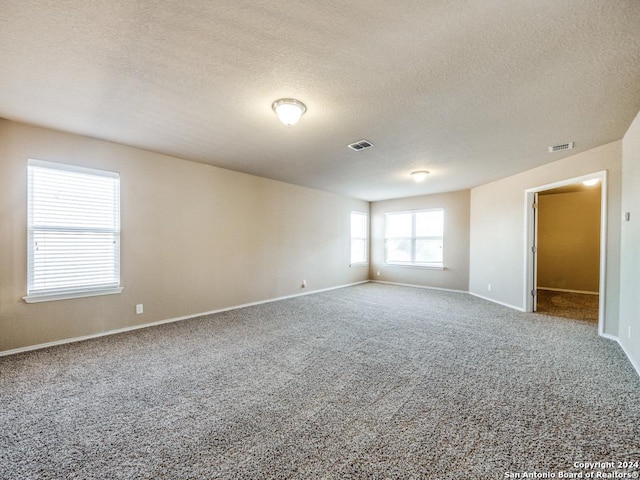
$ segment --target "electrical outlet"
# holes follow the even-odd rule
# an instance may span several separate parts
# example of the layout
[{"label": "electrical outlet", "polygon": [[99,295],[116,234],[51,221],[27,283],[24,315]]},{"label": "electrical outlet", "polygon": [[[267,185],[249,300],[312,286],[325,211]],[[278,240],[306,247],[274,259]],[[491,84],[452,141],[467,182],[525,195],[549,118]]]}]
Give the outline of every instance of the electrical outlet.
[{"label": "electrical outlet", "polygon": [[492,287],[492,286],[489,282],[488,287],[488,291],[491,291]]},{"label": "electrical outlet", "polygon": [[628,339],[631,339],[631,325],[628,325]]},{"label": "electrical outlet", "polygon": [[301,288],[306,288],[307,285],[306,280],[302,280]]},{"label": "electrical outlet", "polygon": [[144,310],[143,309],[143,304],[137,304],[136,307],[136,314],[142,314]]},{"label": "electrical outlet", "polygon": [[381,274],[379,270],[376,272],[376,274],[379,278]]}]

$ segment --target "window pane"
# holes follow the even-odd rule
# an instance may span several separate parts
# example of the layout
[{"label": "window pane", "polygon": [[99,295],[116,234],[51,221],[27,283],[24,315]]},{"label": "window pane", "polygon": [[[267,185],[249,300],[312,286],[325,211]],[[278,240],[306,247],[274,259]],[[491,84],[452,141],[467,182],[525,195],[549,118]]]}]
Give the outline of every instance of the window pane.
[{"label": "window pane", "polygon": [[415,259],[416,263],[443,263],[442,239],[416,239],[416,257]]},{"label": "window pane", "polygon": [[119,195],[119,182],[118,178],[96,176],[68,171],[37,167],[30,167],[31,182],[31,203],[33,207],[32,212],[32,224],[37,226],[58,227],[103,228],[111,229],[116,228],[119,222],[119,212],[117,199]]},{"label": "window pane", "polygon": [[416,237],[422,237],[426,236],[431,237],[443,237],[443,210],[434,210],[416,213]]},{"label": "window pane", "polygon": [[362,263],[367,263],[367,219],[366,214],[359,212],[351,212],[351,249],[350,262],[351,264]]},{"label": "window pane", "polygon": [[385,260],[390,263],[397,262],[412,262],[411,247],[411,238],[405,238],[403,239],[387,239],[385,242]]},{"label": "window pane", "polygon": [[34,251],[32,260],[33,280],[31,287],[31,292],[44,291],[56,291],[87,287],[117,287],[119,283],[119,273],[117,268],[118,246],[117,234],[111,233],[89,233],[83,232],[41,231],[35,230],[33,234]]},{"label": "window pane", "polygon": [[364,214],[356,213],[351,213],[351,238],[366,238],[366,217]]},{"label": "window pane", "polygon": [[366,240],[358,239],[351,239],[351,263],[366,263]]},{"label": "window pane", "polygon": [[398,214],[388,214],[386,217],[386,238],[403,237],[412,237],[412,213],[400,213]]}]

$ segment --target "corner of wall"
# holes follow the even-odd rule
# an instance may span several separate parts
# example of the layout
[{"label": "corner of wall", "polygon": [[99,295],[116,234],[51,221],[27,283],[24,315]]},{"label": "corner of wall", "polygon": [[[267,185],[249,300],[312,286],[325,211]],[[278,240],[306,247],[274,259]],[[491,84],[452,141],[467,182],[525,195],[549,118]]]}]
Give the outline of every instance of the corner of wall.
[{"label": "corner of wall", "polygon": [[620,310],[618,338],[621,345],[640,375],[640,297],[638,293],[640,289],[640,242],[640,192],[638,188],[640,184],[640,111],[627,131],[622,142],[622,191],[621,210],[622,216],[620,243],[620,275],[619,306]]}]

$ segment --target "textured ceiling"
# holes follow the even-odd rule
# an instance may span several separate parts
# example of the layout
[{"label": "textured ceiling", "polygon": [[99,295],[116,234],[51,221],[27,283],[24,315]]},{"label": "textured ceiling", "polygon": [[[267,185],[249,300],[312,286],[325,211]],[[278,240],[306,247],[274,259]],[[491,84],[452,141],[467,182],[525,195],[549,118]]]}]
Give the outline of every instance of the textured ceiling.
[{"label": "textured ceiling", "polygon": [[[188,0],[0,0],[0,117],[91,136],[279,180],[371,200],[385,199],[469,188],[622,138],[640,107],[640,0],[485,0],[399,1]],[[298,126],[284,127],[272,113],[271,102],[282,97],[296,97],[309,107]],[[433,172],[424,184],[413,184],[408,173],[421,168]],[[574,151],[548,154],[548,145],[575,141]],[[373,142],[375,147],[355,153],[346,144],[363,139]]]}]

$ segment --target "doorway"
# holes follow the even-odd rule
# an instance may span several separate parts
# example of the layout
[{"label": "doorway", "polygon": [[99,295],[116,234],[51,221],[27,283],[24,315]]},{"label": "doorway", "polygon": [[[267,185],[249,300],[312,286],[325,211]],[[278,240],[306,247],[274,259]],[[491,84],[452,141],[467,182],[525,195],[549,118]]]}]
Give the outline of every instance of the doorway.
[{"label": "doorway", "polygon": [[527,190],[525,194],[527,217],[526,246],[527,252],[526,311],[597,322],[600,334],[603,330],[604,312],[606,227],[606,171],[592,174]]}]

